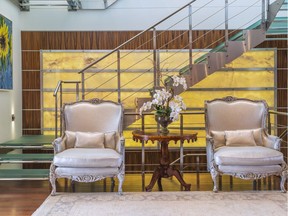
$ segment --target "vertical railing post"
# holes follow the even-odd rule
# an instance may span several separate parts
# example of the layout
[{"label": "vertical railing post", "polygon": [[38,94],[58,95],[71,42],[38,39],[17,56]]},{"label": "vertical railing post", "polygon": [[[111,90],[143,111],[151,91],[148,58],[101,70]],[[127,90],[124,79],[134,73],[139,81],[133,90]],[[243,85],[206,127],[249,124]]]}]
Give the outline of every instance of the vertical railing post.
[{"label": "vertical railing post", "polygon": [[61,81],[60,88],[60,136],[62,136],[62,112],[63,98],[62,96],[63,92],[62,86],[62,82]]},{"label": "vertical railing post", "polygon": [[79,84],[80,83],[76,82],[76,101],[79,101]]},{"label": "vertical railing post", "polygon": [[55,138],[59,137],[58,136],[58,95],[56,92],[55,99]]},{"label": "vertical railing post", "polygon": [[265,1],[267,0],[262,0],[262,11],[261,15],[262,13],[261,18],[261,29],[264,30],[266,29],[266,21],[265,6],[266,8]]},{"label": "vertical railing post", "polygon": [[160,77],[158,65],[157,48],[157,37],[156,28],[153,28],[153,61],[154,77],[154,87],[159,87],[160,85],[160,81],[159,77]]},{"label": "vertical railing post", "polygon": [[268,121],[268,134],[271,134],[271,115],[268,111],[268,119],[267,117]]},{"label": "vertical railing post", "polygon": [[118,100],[119,104],[121,101],[121,81],[120,72],[121,68],[120,61],[121,57],[120,59],[120,50],[117,50],[117,84]]},{"label": "vertical railing post", "polygon": [[[142,141],[141,146],[141,168],[142,184],[142,191],[146,190],[145,189],[145,145],[144,147],[145,143],[146,142]],[[141,130],[144,131],[145,129],[144,125],[145,115],[142,115],[141,118]]]},{"label": "vertical railing post", "polygon": [[86,72],[82,72],[81,75],[82,90],[82,100],[86,99],[85,98],[85,78],[84,73]]},{"label": "vertical railing post", "polygon": [[225,44],[227,48],[228,44],[229,37],[228,33],[228,18],[229,20],[228,13],[228,0],[225,0]]},{"label": "vertical railing post", "polygon": [[[266,3],[266,14],[267,12],[266,20],[267,18],[266,22],[267,21],[266,23],[269,23],[271,20],[270,5],[270,0],[267,0]],[[269,26],[264,26],[267,27]]]},{"label": "vertical railing post", "polygon": [[192,73],[192,66],[193,62],[192,55],[192,48],[193,48],[192,44],[193,40],[192,42],[193,39],[192,34],[192,5],[189,5],[189,33],[188,31],[189,35],[189,70],[191,75]]},{"label": "vertical railing post", "polygon": [[[183,159],[184,155],[183,142],[184,141],[180,141],[180,172],[182,176],[183,174],[183,167],[184,157]],[[184,125],[183,120],[183,114],[180,114],[180,132],[182,136],[183,132],[183,123]]]}]

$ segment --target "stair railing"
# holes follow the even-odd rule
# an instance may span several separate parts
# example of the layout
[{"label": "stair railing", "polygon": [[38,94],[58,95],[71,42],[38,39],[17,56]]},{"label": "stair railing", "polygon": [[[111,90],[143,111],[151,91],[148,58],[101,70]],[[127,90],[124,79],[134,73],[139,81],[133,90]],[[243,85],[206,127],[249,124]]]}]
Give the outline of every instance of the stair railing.
[{"label": "stair railing", "polygon": [[[288,124],[284,125],[278,125],[276,120],[276,123],[274,123],[274,128],[271,121],[271,115],[277,116],[275,117],[282,116],[288,118],[288,113],[282,112],[271,110],[269,111],[268,120],[268,133],[271,134],[273,130],[275,133],[275,130],[280,130],[278,129],[282,130],[282,133],[278,135],[281,139],[282,138],[286,135],[287,135],[288,128]],[[277,132],[276,134],[278,134]]]},{"label": "stair railing", "polygon": [[[156,38],[156,29],[155,27],[162,23],[182,10],[197,0],[193,0],[169,15],[155,24],[139,33],[133,37],[117,47],[110,52],[105,55],[87,66],[79,72],[81,74],[82,94],[82,99],[85,99],[85,81],[84,72],[91,67],[109,56],[114,53],[117,52],[117,57],[119,57],[119,50],[129,43],[145,33],[151,30],[153,30],[153,39],[154,37],[153,44],[153,48],[154,52],[153,53],[154,67],[154,71],[155,75],[159,70],[157,70],[157,65]],[[156,87],[159,82],[159,75],[154,77],[154,83]],[[120,75],[120,63],[117,59],[117,70]],[[122,100],[121,99],[118,94],[118,101]],[[118,76],[118,83],[120,82],[119,80],[120,76]],[[118,88],[120,87],[119,85]]]},{"label": "stair railing", "polygon": [[[193,57],[192,52],[192,45],[193,41],[192,34],[192,4],[195,0],[188,3],[173,13],[163,19],[154,25],[139,33],[116,48],[87,66],[79,72],[81,74],[82,92],[82,99],[85,99],[85,79],[86,81],[84,74],[89,68],[105,59],[112,54],[117,52],[117,58],[116,62],[117,66],[117,83],[118,101],[121,102],[121,93],[120,70],[121,72],[120,63],[121,58],[120,55],[120,49],[129,43],[145,33],[152,30],[153,34],[153,40],[152,38],[153,48],[153,68],[154,74],[153,83],[154,87],[158,87],[160,83],[159,81],[160,77],[160,73],[161,69],[160,68],[159,51],[157,51],[156,36],[156,26],[160,24],[169,18],[173,16],[184,9],[184,8],[189,7],[189,16],[188,14],[189,22],[189,28],[188,32],[189,40],[188,45],[183,48],[189,50],[189,70],[191,73],[192,67],[192,61]],[[229,34],[228,29],[228,6],[237,0],[231,1],[226,0],[225,5],[225,21],[224,19],[225,25],[225,40],[227,40]],[[265,2],[266,0],[260,0],[255,3],[262,1],[262,10],[259,14],[264,20],[265,16]],[[248,7],[251,7],[256,4],[254,3]],[[263,19],[260,23],[264,23]],[[205,5],[209,4],[212,0]],[[233,16],[231,19],[236,16]],[[132,93],[135,94],[135,92]],[[146,42],[147,43],[150,41]]]},{"label": "stair railing", "polygon": [[[78,81],[65,81],[59,80],[61,81],[58,81],[57,85],[54,91],[53,95],[55,99],[55,138],[59,137],[58,136],[58,99],[59,101],[59,105],[60,113],[59,118],[60,116],[60,137],[62,134],[62,115],[63,97],[63,84],[75,84],[76,100],[77,101],[79,101],[79,84],[82,82]],[[58,95],[59,92],[59,97]]]}]

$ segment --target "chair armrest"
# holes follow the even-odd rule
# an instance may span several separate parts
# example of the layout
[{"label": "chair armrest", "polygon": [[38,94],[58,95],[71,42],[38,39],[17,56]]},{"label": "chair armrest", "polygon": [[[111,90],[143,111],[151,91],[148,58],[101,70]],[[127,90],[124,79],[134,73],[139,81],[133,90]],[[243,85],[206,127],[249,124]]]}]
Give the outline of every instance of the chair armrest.
[{"label": "chair armrest", "polygon": [[122,155],[124,155],[125,151],[125,139],[122,135],[119,139],[117,144],[116,145],[116,151],[120,153]]},{"label": "chair armrest", "polygon": [[213,137],[209,135],[206,135],[206,143],[209,143],[211,146],[213,151],[213,153],[216,148],[216,146],[215,146]]},{"label": "chair armrest", "polygon": [[270,135],[266,133],[264,133],[263,140],[263,145],[266,147],[280,151],[281,141],[282,140],[278,137],[273,135]]},{"label": "chair armrest", "polygon": [[65,150],[66,148],[65,144],[66,138],[65,136],[64,139],[61,137],[59,137],[55,139],[52,143],[54,150],[54,154],[60,153],[61,152]]},{"label": "chair armrest", "polygon": [[206,139],[207,143],[208,141],[212,143],[213,143],[213,139],[212,136],[208,135],[206,135]]},{"label": "chair armrest", "polygon": [[210,171],[210,168],[212,163],[214,159],[214,142],[212,137],[208,135],[206,137],[206,149],[207,165],[207,170]]}]

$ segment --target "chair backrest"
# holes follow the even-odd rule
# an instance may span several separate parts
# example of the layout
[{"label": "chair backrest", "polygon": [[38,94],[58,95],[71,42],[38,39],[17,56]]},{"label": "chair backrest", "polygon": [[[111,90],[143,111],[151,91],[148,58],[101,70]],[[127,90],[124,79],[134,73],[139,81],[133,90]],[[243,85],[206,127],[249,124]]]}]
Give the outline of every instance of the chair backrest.
[{"label": "chair backrest", "polygon": [[66,130],[70,131],[89,132],[106,132],[115,131],[121,134],[122,132],[123,108],[121,104],[110,101],[106,101],[97,99],[93,99],[89,101],[80,101],[69,104],[65,104],[63,108],[64,131]]},{"label": "chair backrest", "polygon": [[206,130],[207,134],[210,134],[210,131],[241,130],[245,129],[266,128],[266,120],[268,113],[268,108],[267,103],[263,100],[252,100],[241,98],[237,98],[229,96],[221,99],[216,99],[209,101],[205,101],[205,118]]}]

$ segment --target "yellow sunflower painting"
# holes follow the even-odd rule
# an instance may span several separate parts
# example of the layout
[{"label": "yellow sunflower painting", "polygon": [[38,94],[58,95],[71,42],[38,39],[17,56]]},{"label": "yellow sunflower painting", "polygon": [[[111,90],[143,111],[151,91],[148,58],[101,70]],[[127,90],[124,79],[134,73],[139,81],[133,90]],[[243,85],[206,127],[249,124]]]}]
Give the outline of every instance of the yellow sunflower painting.
[{"label": "yellow sunflower painting", "polygon": [[12,66],[12,21],[11,21],[5,17],[0,15],[0,89],[12,89],[13,87]]}]

